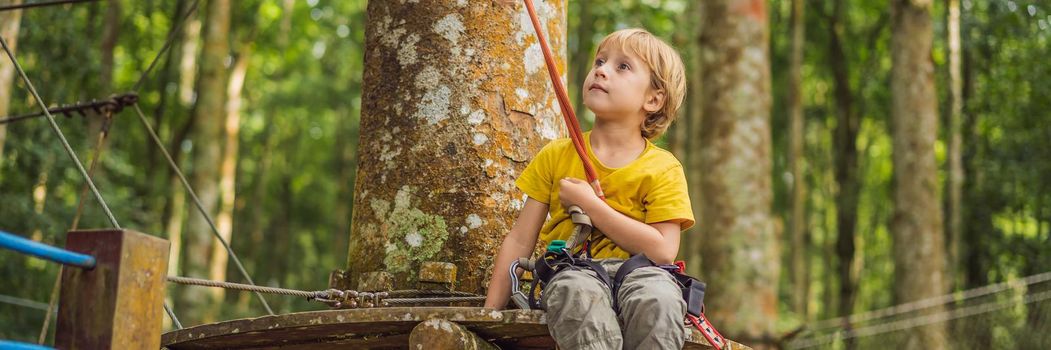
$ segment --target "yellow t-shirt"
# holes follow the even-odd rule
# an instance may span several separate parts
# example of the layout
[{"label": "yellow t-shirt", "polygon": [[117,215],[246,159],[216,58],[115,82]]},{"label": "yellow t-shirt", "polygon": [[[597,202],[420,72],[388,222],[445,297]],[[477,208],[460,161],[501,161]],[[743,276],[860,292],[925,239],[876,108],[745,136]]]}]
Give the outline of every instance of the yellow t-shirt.
[{"label": "yellow t-shirt", "polygon": [[[596,171],[608,204],[617,211],[634,219],[648,224],[677,219],[683,220],[680,228],[685,231],[695,223],[688,194],[686,178],[682,166],[671,153],[656,146],[647,140],[646,148],[636,160],[621,168],[609,168],[602,164],[592,152],[590,142],[590,131],[583,134],[587,153]],[[587,180],[583,166],[570,139],[566,138],[552,141],[543,147],[516,181],[516,186],[530,198],[549,205],[549,217],[540,232],[539,238],[545,245],[553,239],[568,240],[573,231],[573,224],[559,200],[559,180],[569,177]],[[630,254],[619,247],[605,236],[591,248],[595,258],[629,258]]]}]

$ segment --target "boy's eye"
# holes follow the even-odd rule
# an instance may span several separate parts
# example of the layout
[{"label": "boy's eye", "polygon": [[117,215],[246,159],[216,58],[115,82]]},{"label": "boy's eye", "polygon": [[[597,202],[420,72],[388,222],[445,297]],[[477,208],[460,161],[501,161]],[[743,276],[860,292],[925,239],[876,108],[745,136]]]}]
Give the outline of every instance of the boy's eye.
[{"label": "boy's eye", "polygon": [[630,66],[629,65],[625,63],[621,63],[618,67],[619,69],[624,70],[630,70]]},{"label": "boy's eye", "polygon": [[595,60],[595,66],[600,66],[605,63],[605,60],[600,58],[599,58]]}]

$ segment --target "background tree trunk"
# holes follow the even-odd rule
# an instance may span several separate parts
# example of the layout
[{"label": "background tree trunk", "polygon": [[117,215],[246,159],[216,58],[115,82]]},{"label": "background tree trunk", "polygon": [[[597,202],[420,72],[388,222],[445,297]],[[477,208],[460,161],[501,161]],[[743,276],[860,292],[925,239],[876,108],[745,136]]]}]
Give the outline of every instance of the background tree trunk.
[{"label": "background tree trunk", "polygon": [[111,92],[112,88],[114,57],[114,50],[117,44],[120,31],[120,22],[122,13],[121,0],[108,0],[106,6],[101,46],[99,89],[102,93],[107,94]]},{"label": "background tree trunk", "polygon": [[595,29],[593,24],[594,16],[592,7],[585,2],[581,2],[577,9],[579,10],[574,14],[578,19],[576,31],[577,40],[576,47],[576,53],[572,66],[568,68],[572,75],[572,79],[567,86],[569,95],[576,97],[573,101],[574,106],[574,110],[580,119],[585,119],[585,115],[591,112],[584,106],[581,93],[583,84],[592,65],[594,47],[593,38]]},{"label": "background tree trunk", "polygon": [[803,173],[804,151],[804,127],[805,123],[801,92],[802,88],[802,74],[803,52],[805,40],[805,8],[804,0],[792,0],[791,28],[792,32],[787,91],[790,129],[789,144],[789,169],[792,175],[790,232],[792,246],[790,256],[792,310],[805,320],[807,316],[807,304],[809,292],[809,271],[807,260],[808,237],[806,215],[806,180]]},{"label": "background tree trunk", "polygon": [[[834,133],[835,178],[838,185],[836,193],[836,218],[837,226],[836,253],[838,259],[837,272],[839,279],[839,297],[838,314],[843,315],[852,314],[855,297],[856,285],[856,277],[854,273],[855,246],[858,204],[860,191],[857,143],[857,137],[860,123],[857,115],[851,83],[850,71],[844,45],[844,38],[848,27],[844,0],[835,0],[832,15],[828,17],[829,43],[829,65],[832,71],[834,86],[834,96],[837,121]],[[852,339],[847,339],[848,348],[852,346]]]},{"label": "background tree trunk", "polygon": [[[418,4],[370,0],[367,10],[360,144],[348,264],[352,285],[362,272],[385,270],[397,276],[397,288],[410,288],[420,261],[445,261],[458,265],[458,290],[483,293],[491,271],[492,257],[524,202],[512,182],[535,153],[550,140],[562,136],[561,119],[534,30],[529,22],[521,21],[526,11],[522,4],[502,5],[490,1],[471,3],[448,0],[421,0]],[[535,2],[546,36],[556,56],[557,68],[565,72],[566,19],[565,0]]]},{"label": "background tree trunk", "polygon": [[704,196],[700,198],[703,243],[701,244],[703,275],[708,281],[718,281],[718,287],[711,290],[706,302],[713,307],[708,314],[728,337],[761,348],[772,347],[777,315],[777,292],[780,270],[779,239],[770,213],[772,197],[771,180],[770,90],[769,41],[765,2],[758,0],[704,1],[702,22],[705,26],[699,38],[705,73],[702,97],[704,106],[700,150],[701,169],[705,170],[701,183]]},{"label": "background tree trunk", "polygon": [[[220,234],[228,243],[232,245],[234,203],[236,198],[235,184],[236,180],[240,125],[242,104],[242,93],[250,57],[250,44],[244,44],[238,56],[230,75],[227,93],[225,127],[223,131],[225,141],[220,169],[220,206],[216,221],[217,227]],[[229,256],[222,244],[212,244],[209,274],[209,279],[222,281],[227,279],[226,275]],[[224,290],[220,288],[211,288],[213,302],[219,303],[223,302]]]},{"label": "background tree trunk", "polygon": [[[111,94],[115,93],[113,83],[114,55],[121,29],[121,24],[122,8],[120,0],[109,0],[105,5],[105,11],[100,51],[101,55],[100,60],[100,67],[97,91],[98,96],[91,96],[91,98],[106,98]],[[88,129],[89,135],[96,135],[103,125],[103,118],[99,117],[88,117]],[[86,137],[84,143],[88,149],[94,149],[95,137]]]},{"label": "background tree trunk", "polygon": [[963,184],[966,176],[964,172],[962,159],[961,124],[963,108],[963,89],[961,63],[961,47],[960,24],[961,17],[959,0],[947,0],[947,44],[949,53],[948,60],[949,66],[950,108],[948,122],[948,145],[946,207],[946,227],[949,233],[945,236],[949,239],[948,260],[949,282],[950,288],[955,287],[960,264],[960,243],[962,219],[962,196]]},{"label": "background tree trunk", "polygon": [[[701,58],[701,52],[699,36],[704,29],[704,24],[697,24],[690,29],[690,38],[686,47],[690,51],[686,61],[688,90],[684,108],[688,139],[685,154],[685,159],[681,159],[685,168],[695,218],[701,218],[702,213],[700,201],[703,197],[701,182],[703,175],[703,170],[701,166],[699,143],[704,109],[703,98],[704,65]],[[686,234],[682,235],[679,256],[687,262],[687,270],[691,273],[700,274],[701,259],[700,246],[705,241],[700,235],[701,225],[696,225]],[[703,18],[704,10],[700,2],[689,2],[688,12],[695,18]]]},{"label": "background tree trunk", "polygon": [[[189,17],[181,30],[178,49],[177,80],[176,102],[171,109],[178,111],[188,111],[193,102],[194,88],[193,83],[196,76],[196,50],[200,36],[200,22],[197,18],[201,11],[200,7]],[[183,236],[186,217],[186,190],[173,171],[168,170],[167,186],[161,187],[169,192],[165,219],[165,230],[171,245],[169,257],[169,275],[182,275],[182,254],[184,241]],[[156,125],[168,136],[168,149],[176,163],[183,166],[180,162],[183,152],[181,146],[187,131],[183,129],[192,123],[192,115],[185,118],[176,118],[177,113],[173,113],[171,118],[159,119]],[[182,12],[187,10],[187,3],[177,7],[180,11],[172,18],[181,18]],[[184,123],[180,123],[184,119],[188,120]],[[176,48],[171,49],[174,53]]]},{"label": "background tree trunk", "polygon": [[183,31],[181,41],[179,69],[179,101],[184,106],[191,106],[195,99],[194,83],[197,76],[197,58],[202,24],[197,13],[187,18],[182,30]]},{"label": "background tree trunk", "polygon": [[[194,163],[191,183],[199,197],[206,212],[210,215],[215,215],[217,202],[219,198],[218,187],[221,152],[222,129],[225,113],[225,97],[227,84],[225,63],[229,55],[230,2],[226,0],[216,0],[208,3],[207,16],[207,24],[205,28],[203,49],[201,53],[200,76],[197,86],[197,97],[193,115],[195,127],[193,134],[193,143]],[[215,244],[211,229],[203,216],[195,211],[189,217],[187,232],[185,272],[191,276],[207,276],[209,272],[209,258],[211,246]],[[195,297],[191,309],[196,310],[188,316],[201,315],[215,305],[203,301],[207,298]],[[188,296],[203,296],[205,292],[191,287],[187,291]]]},{"label": "background tree trunk", "polygon": [[[937,101],[934,80],[934,67],[930,57],[933,38],[931,13],[931,1],[893,0],[892,5],[892,66],[891,75],[894,182],[893,190],[894,210],[891,226],[893,237],[895,269],[895,302],[902,303],[943,295],[946,289],[944,244],[934,145],[938,134]],[[945,323],[937,323],[911,330],[906,348],[942,349],[946,347]],[[932,307],[928,312],[933,313],[942,311],[941,307]]]},{"label": "background tree trunk", "polygon": [[[11,59],[0,59],[0,117],[9,115],[9,109],[12,90],[15,87],[14,82],[14,67],[10,60]],[[0,12],[0,34],[7,42],[11,51],[16,52],[17,44],[22,12],[21,10]],[[7,124],[0,124],[0,165],[3,165],[4,145],[6,138]],[[22,0],[0,0],[0,5],[14,5],[21,4]]]}]

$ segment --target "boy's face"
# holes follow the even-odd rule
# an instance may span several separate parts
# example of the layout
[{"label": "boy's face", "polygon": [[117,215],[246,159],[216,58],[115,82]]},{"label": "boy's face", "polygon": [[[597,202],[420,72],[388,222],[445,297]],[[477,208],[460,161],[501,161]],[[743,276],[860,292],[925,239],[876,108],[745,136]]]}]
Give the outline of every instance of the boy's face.
[{"label": "boy's face", "polygon": [[660,106],[655,92],[651,87],[651,72],[645,63],[636,55],[625,50],[605,48],[598,52],[591,70],[584,82],[582,94],[584,103],[598,118],[607,119],[636,118],[644,119],[647,114],[659,110]]}]

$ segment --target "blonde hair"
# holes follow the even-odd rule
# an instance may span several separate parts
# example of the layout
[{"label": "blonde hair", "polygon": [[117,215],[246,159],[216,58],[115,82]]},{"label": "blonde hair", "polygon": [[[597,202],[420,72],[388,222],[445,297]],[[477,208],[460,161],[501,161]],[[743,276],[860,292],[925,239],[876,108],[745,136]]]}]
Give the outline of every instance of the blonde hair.
[{"label": "blonde hair", "polygon": [[641,127],[642,136],[652,140],[662,135],[676,118],[678,110],[684,99],[686,88],[684,65],[680,56],[676,50],[666,43],[644,29],[631,28],[616,31],[606,36],[598,46],[597,51],[601,51],[606,48],[624,50],[637,56],[647,65],[651,72],[651,88],[663,91],[665,96],[663,106],[657,111],[648,115]]}]

